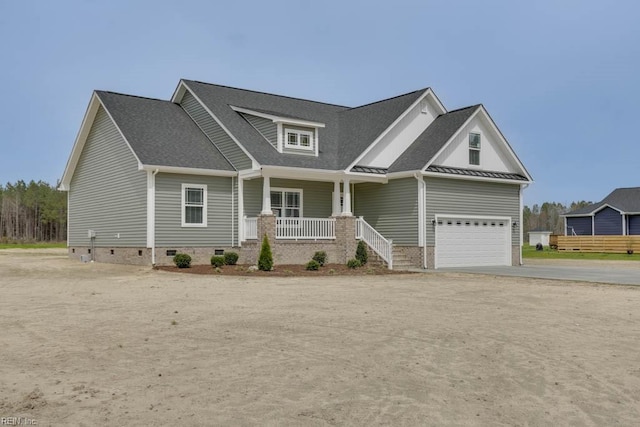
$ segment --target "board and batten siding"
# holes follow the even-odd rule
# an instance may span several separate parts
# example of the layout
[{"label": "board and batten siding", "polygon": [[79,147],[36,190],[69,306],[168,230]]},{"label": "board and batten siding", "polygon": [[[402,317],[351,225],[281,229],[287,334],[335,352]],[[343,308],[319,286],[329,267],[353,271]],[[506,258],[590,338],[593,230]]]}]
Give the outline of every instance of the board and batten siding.
[{"label": "board and batten siding", "polygon": [[146,247],[146,212],[147,204],[146,185],[147,179],[146,172],[138,170],[138,162],[102,105],[98,111],[71,180],[68,198],[68,214],[69,246],[88,246],[92,243],[88,236],[88,230],[94,230],[96,234],[95,247]]},{"label": "board and batten siding", "polygon": [[594,222],[595,230],[594,235],[622,235],[622,216],[620,212],[609,207],[606,207],[595,214]]},{"label": "board and batten siding", "polygon": [[[156,232],[155,241],[157,247],[186,246],[198,247],[219,246],[237,246],[237,219],[237,207],[233,216],[232,213],[232,197],[234,193],[232,177],[211,177],[196,175],[187,175],[159,173],[155,179],[156,196],[155,201],[155,220]],[[207,186],[207,227],[182,227],[182,184],[195,184]]]},{"label": "board and batten siding", "polygon": [[426,239],[427,245],[435,246],[435,231],[432,222],[436,215],[457,215],[510,217],[512,222],[517,222],[517,226],[511,229],[511,240],[513,245],[520,245],[520,218],[519,185],[454,179],[426,178]]},{"label": "board and batten siding", "polygon": [[[289,189],[302,190],[302,213],[303,217],[312,218],[327,218],[331,216],[332,212],[332,201],[333,183],[329,182],[294,180],[290,179],[270,178],[270,184],[271,188],[284,188]],[[244,181],[244,215],[248,217],[256,217],[262,210],[262,192],[263,180],[260,178]]]},{"label": "board and batten siding", "polygon": [[567,220],[567,235],[570,236],[575,235],[579,236],[584,235],[592,235],[592,229],[593,221],[591,216],[585,216],[583,217],[567,217],[566,222]]},{"label": "board and batten siding", "polygon": [[277,126],[272,120],[248,114],[241,114],[274,148],[277,148]]},{"label": "board and batten siding", "polygon": [[418,187],[417,180],[412,177],[393,180],[390,180],[387,184],[371,183],[356,184],[354,191],[354,215],[361,217],[387,239],[392,239],[395,245],[418,245]]},{"label": "board and batten siding", "polygon": [[252,168],[252,161],[196,99],[188,90],[184,96],[181,102],[182,107],[206,135],[237,170],[248,169]]},{"label": "board and batten siding", "polygon": [[640,235],[640,215],[631,215],[633,216],[628,216],[628,234],[631,235]]}]

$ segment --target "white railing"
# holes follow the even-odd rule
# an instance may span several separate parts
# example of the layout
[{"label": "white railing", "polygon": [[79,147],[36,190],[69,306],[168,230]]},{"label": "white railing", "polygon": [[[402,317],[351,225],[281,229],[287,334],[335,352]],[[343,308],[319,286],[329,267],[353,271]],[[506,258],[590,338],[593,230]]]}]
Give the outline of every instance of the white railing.
[{"label": "white railing", "polygon": [[249,218],[245,216],[244,219],[244,238],[245,240],[250,239],[257,239],[257,220],[259,220],[255,217],[251,218]]},{"label": "white railing", "polygon": [[389,270],[393,268],[393,251],[392,240],[384,238],[381,234],[372,227],[362,217],[356,218],[356,239],[361,239],[373,249],[383,260],[387,262]]},{"label": "white railing", "polygon": [[276,239],[335,239],[335,218],[276,218]]}]

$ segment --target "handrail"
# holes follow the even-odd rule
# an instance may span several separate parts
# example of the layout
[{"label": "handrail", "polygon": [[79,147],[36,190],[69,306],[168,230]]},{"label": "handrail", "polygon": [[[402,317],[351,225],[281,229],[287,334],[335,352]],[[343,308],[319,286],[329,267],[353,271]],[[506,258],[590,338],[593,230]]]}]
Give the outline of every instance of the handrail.
[{"label": "handrail", "polygon": [[356,218],[356,239],[362,240],[370,246],[372,250],[380,256],[383,260],[387,262],[389,270],[393,268],[393,247],[392,240],[384,238],[381,234],[365,221],[363,217]]},{"label": "handrail", "polygon": [[289,239],[302,240],[325,239],[335,239],[335,218],[304,218],[278,217],[276,220],[276,239]]}]

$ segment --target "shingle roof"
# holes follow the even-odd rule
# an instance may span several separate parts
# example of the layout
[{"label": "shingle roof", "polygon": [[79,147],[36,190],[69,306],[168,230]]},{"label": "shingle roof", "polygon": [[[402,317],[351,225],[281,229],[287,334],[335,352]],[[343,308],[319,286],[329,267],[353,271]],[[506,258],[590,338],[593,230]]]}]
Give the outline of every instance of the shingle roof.
[{"label": "shingle roof", "polygon": [[520,174],[491,171],[477,170],[431,165],[425,170],[428,172],[447,174],[470,176],[501,179],[505,179],[521,181],[529,181],[526,177]]},{"label": "shingle roof", "polygon": [[96,91],[97,95],[126,138],[139,160],[146,165],[196,168],[234,171],[233,167],[201,131],[180,106],[168,101],[126,95],[103,91]]},{"label": "shingle roof", "polygon": [[[283,166],[334,170],[343,169],[351,163],[388,127],[412,104],[423,94],[424,90],[416,91],[389,99],[359,107],[353,108],[235,88],[187,80],[182,80],[186,85],[243,145],[261,165]],[[237,106],[274,115],[324,123],[326,127],[318,129],[320,144],[318,157],[304,156],[278,152],[273,147],[266,145],[263,137],[234,110],[229,106]]]},{"label": "shingle roof", "polygon": [[452,111],[437,117],[434,121],[389,168],[389,172],[397,172],[415,170],[419,170],[425,167],[426,165],[450,139],[455,133],[469,118],[476,110],[480,108],[480,104]]},{"label": "shingle roof", "polygon": [[601,201],[597,203],[581,208],[577,209],[566,214],[568,216],[585,215],[589,215],[603,206],[608,205],[617,209],[624,213],[640,213],[640,187],[633,187],[629,188],[617,188]]}]

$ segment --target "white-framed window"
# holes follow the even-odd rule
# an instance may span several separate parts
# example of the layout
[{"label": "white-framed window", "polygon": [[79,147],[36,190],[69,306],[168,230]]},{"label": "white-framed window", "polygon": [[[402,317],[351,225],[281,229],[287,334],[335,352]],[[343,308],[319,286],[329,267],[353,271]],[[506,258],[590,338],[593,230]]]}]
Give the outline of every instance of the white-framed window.
[{"label": "white-framed window", "polygon": [[314,133],[310,131],[299,130],[297,129],[285,128],[285,147],[290,148],[310,150],[314,150],[313,137],[314,139]]},{"label": "white-framed window", "polygon": [[469,165],[480,165],[480,160],[481,138],[481,133],[469,133]]},{"label": "white-framed window", "polygon": [[207,186],[199,184],[182,184],[182,227],[207,227]]},{"label": "white-framed window", "polygon": [[278,217],[297,218],[302,217],[302,189],[271,188],[271,208],[275,216]]}]

